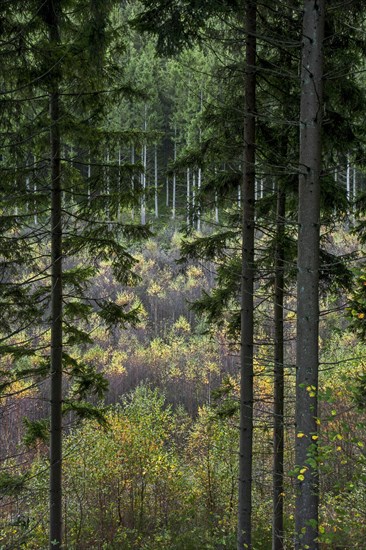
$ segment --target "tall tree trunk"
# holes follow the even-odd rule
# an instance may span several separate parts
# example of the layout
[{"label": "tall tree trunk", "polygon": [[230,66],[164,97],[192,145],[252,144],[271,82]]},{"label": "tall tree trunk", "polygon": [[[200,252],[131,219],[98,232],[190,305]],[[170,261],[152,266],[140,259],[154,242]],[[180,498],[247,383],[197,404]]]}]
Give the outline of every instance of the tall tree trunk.
[{"label": "tall tree trunk", "polygon": [[89,153],[87,171],[87,193],[88,205],[90,205],[91,197],[91,181],[92,171],[91,167],[92,159],[91,151],[89,148]]},{"label": "tall tree trunk", "polygon": [[106,185],[105,189],[106,199],[106,210],[105,214],[106,214],[107,221],[111,222],[110,217],[111,219],[110,212],[110,166],[109,168],[110,162],[110,152],[108,148],[106,154],[106,158],[105,179]]},{"label": "tall tree trunk", "polygon": [[202,169],[198,167],[197,184],[198,201],[197,210],[197,231],[200,232],[201,230],[201,196],[202,176]]},{"label": "tall tree trunk", "polygon": [[140,213],[141,225],[146,225],[146,180],[147,158],[147,147],[145,143],[142,148],[141,155],[141,162],[143,166],[143,171],[141,174],[141,196]]},{"label": "tall tree trunk", "polygon": [[284,320],[283,316],[284,294],[284,247],[286,195],[284,190],[279,182],[277,191],[276,238],[275,274],[274,293],[274,321],[275,331],[274,354],[274,427],[273,444],[274,448],[273,465],[273,518],[272,541],[272,550],[283,550],[284,546],[283,515],[283,500],[284,486],[283,482],[284,472]]},{"label": "tall tree trunk", "polygon": [[35,199],[33,203],[34,211],[33,220],[35,225],[39,224],[38,223],[38,213],[37,209],[38,207],[36,195],[37,195],[37,159],[35,155],[34,157],[34,161],[33,180],[33,191]]},{"label": "tall tree trunk", "polygon": [[158,210],[158,157],[157,144],[155,144],[154,153],[154,181],[155,201],[155,218],[158,218],[159,213]]},{"label": "tall tree trunk", "polygon": [[[62,326],[62,208],[60,142],[60,132],[59,123],[60,115],[58,81],[57,74],[52,78],[52,85],[49,96],[50,114],[51,207],[51,251],[52,307],[51,344],[51,399],[50,478],[50,549],[56,549],[61,547],[62,537],[62,485],[61,481],[62,473],[62,345],[63,341]],[[59,0],[48,0],[48,15],[49,39],[51,47],[57,46],[60,41],[59,24],[60,4]]]},{"label": "tall tree trunk", "polygon": [[190,170],[188,167],[186,170],[186,213],[187,211],[186,218],[186,223],[188,227],[190,224]]},{"label": "tall tree trunk", "polygon": [[[146,141],[142,147],[141,156],[141,160],[143,167],[143,171],[141,175],[141,186],[142,190],[141,201],[141,216],[140,214],[141,221],[141,225],[146,225],[146,195],[147,161],[147,146]],[[144,129],[145,135],[147,131],[147,107],[145,103],[144,112]],[[146,139],[146,134],[144,138]]]},{"label": "tall tree trunk", "polygon": [[193,226],[194,226],[196,219],[196,173],[193,169],[192,171],[192,196],[191,200],[192,212],[192,218]]},{"label": "tall tree trunk", "polygon": [[296,397],[296,463],[298,468],[296,505],[295,512],[295,549],[307,549],[314,550],[318,548],[318,499],[317,430],[318,370],[319,366],[318,349],[319,301],[318,297],[319,277],[320,192],[321,150],[323,67],[322,45],[324,34],[325,10],[325,0],[304,0],[302,65],[301,78],[299,191],[299,216],[297,300],[297,364]]},{"label": "tall tree trunk", "polygon": [[121,184],[122,174],[121,176],[122,155],[122,151],[121,146],[119,143],[118,158],[118,194],[117,221],[121,223],[121,192],[122,188]]},{"label": "tall tree trunk", "polygon": [[355,166],[353,169],[353,183],[352,188],[353,200],[353,204],[356,199],[357,193],[357,174]]},{"label": "tall tree trunk", "polygon": [[254,301],[253,297],[254,289],[254,236],[255,224],[254,220],[255,212],[255,134],[256,126],[255,111],[256,89],[256,0],[246,0],[245,26],[246,36],[246,62],[245,95],[244,146],[243,178],[241,199],[242,209],[242,264],[241,287],[241,380],[239,474],[238,533],[237,546],[239,550],[246,548],[251,549],[252,481],[253,416],[253,336],[254,324],[253,319]]},{"label": "tall tree trunk", "polygon": [[[131,163],[134,167],[135,161],[135,148],[133,144],[131,146]],[[133,174],[131,177],[131,185],[132,193],[134,196],[135,192],[135,177]],[[133,207],[132,205],[131,214],[132,221],[134,221],[135,213],[134,205]]]},{"label": "tall tree trunk", "polygon": [[[176,174],[175,169],[173,173],[172,190],[172,217],[173,221],[175,219],[176,211]],[[174,130],[174,158],[173,156],[174,162],[175,162],[177,158],[177,129],[175,125]]]},{"label": "tall tree trunk", "polygon": [[350,201],[351,199],[351,182],[350,169],[351,171],[350,165],[349,158],[347,155],[346,179],[347,196],[347,200]]}]

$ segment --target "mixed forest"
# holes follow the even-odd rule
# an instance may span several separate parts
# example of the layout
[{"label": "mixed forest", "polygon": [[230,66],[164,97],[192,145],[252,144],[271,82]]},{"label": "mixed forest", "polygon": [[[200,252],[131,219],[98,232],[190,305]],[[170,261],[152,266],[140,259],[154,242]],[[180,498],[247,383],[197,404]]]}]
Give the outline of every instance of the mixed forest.
[{"label": "mixed forest", "polygon": [[57,550],[366,550],[366,79],[366,6],[359,0],[5,0],[0,7],[0,550]]}]

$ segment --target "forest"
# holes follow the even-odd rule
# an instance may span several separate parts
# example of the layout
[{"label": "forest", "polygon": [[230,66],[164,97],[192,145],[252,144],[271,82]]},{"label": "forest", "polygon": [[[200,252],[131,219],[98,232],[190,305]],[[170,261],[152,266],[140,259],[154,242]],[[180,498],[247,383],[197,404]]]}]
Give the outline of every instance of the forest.
[{"label": "forest", "polygon": [[366,550],[366,81],[366,5],[358,0],[19,0],[7,0],[0,3],[0,550]]}]

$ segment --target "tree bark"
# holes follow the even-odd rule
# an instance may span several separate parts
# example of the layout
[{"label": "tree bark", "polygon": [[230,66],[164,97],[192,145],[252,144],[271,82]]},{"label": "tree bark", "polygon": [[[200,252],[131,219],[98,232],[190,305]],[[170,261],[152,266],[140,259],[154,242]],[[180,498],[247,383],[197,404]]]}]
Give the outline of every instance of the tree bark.
[{"label": "tree bark", "polygon": [[300,139],[299,200],[299,215],[297,301],[297,369],[296,392],[296,464],[298,468],[295,516],[295,549],[318,549],[318,498],[317,437],[318,360],[319,290],[320,181],[321,161],[321,129],[322,125],[323,67],[322,45],[324,34],[325,10],[325,0],[304,0],[302,64],[301,77]]},{"label": "tree bark", "polygon": [[188,228],[190,225],[190,168],[187,168],[186,171],[186,222]]},{"label": "tree bark", "polygon": [[[175,219],[176,211],[176,174],[175,169],[173,173],[172,190],[172,217],[173,221]],[[175,125],[174,130],[174,158],[173,156],[174,162],[175,162],[177,158],[177,129]]]},{"label": "tree bark", "polygon": [[197,212],[197,231],[200,232],[201,230],[201,197],[202,177],[202,169],[200,168],[198,169],[197,182],[198,201]]},{"label": "tree bark", "polygon": [[158,159],[157,144],[155,144],[154,153],[154,178],[155,206],[155,218],[158,218],[159,214],[158,209]]},{"label": "tree bark", "polygon": [[274,448],[273,465],[273,518],[272,541],[272,550],[283,550],[284,546],[283,514],[284,474],[284,320],[283,316],[284,294],[284,244],[286,205],[286,193],[278,183],[277,196],[277,216],[275,271],[274,298],[274,321],[275,331],[274,354],[274,427],[273,444]]},{"label": "tree bark", "polygon": [[[131,145],[131,164],[134,165],[135,165],[135,149],[134,145]],[[135,177],[133,174],[131,177],[131,187],[132,193],[134,196],[135,192]],[[132,207],[131,211],[131,215],[132,221],[134,221],[135,215],[135,210],[133,205]]]},{"label": "tree bark", "polygon": [[[141,175],[141,205],[140,219],[141,217],[141,225],[146,225],[146,195],[147,161],[147,146],[146,142],[142,145],[141,156],[141,160],[143,167],[143,171]],[[146,135],[147,129],[147,107],[145,103],[144,112],[144,131]]]},{"label": "tree bark", "polygon": [[[50,465],[50,549],[61,548],[62,538],[62,387],[62,345],[63,341],[62,322],[62,212],[60,140],[60,131],[59,122],[60,116],[58,75],[56,74],[52,80],[52,85],[49,96],[50,116],[50,152],[51,174],[51,260],[52,300],[51,349],[51,390]],[[60,3],[56,0],[49,0],[48,11],[49,17],[48,21],[49,39],[51,47],[57,47],[60,41],[59,22]]]},{"label": "tree bark", "polygon": [[255,200],[255,136],[256,126],[255,111],[256,89],[256,0],[247,0],[245,13],[246,51],[245,100],[243,178],[241,198],[242,212],[242,264],[241,287],[241,383],[240,430],[238,528],[237,546],[238,550],[251,549],[252,481],[253,416],[253,336],[254,324],[253,320],[254,300],[254,260]]}]

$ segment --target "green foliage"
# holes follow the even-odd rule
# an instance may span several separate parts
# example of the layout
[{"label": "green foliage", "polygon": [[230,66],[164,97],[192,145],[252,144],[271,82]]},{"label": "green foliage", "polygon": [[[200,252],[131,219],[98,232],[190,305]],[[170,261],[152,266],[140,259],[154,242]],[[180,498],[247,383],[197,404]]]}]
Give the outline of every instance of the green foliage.
[{"label": "green foliage", "polygon": [[14,475],[6,471],[2,471],[4,472],[0,472],[0,493],[2,496],[6,495],[15,496],[23,490],[25,482],[25,477],[22,475]]},{"label": "green foliage", "polygon": [[25,432],[23,437],[23,441],[26,446],[31,447],[36,445],[40,442],[47,443],[49,442],[49,420],[45,419],[34,421],[30,420],[24,416],[23,421],[25,428]]},{"label": "green foliage", "polygon": [[366,277],[363,273],[363,269],[361,267],[355,274],[355,281],[352,293],[352,298],[349,303],[348,308],[350,323],[350,329],[354,331],[365,341],[366,335],[366,323],[365,319],[366,315]]}]

